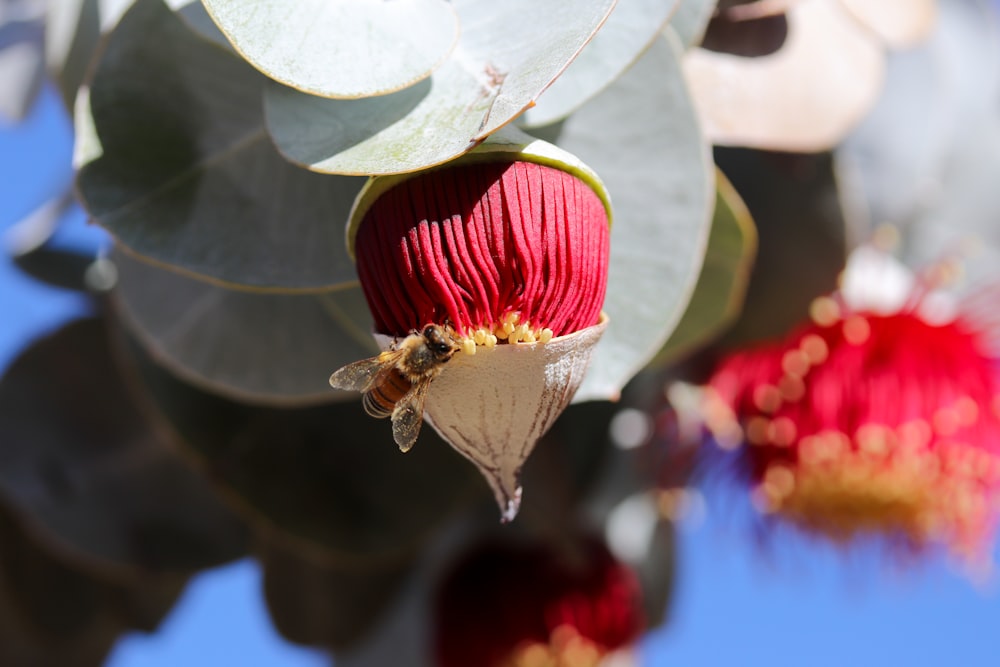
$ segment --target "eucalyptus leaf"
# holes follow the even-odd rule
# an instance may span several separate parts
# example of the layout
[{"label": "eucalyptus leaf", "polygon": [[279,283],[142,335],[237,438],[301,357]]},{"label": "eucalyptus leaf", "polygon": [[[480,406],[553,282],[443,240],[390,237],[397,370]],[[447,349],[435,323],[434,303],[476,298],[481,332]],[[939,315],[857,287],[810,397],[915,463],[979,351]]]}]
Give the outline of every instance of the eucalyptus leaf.
[{"label": "eucalyptus leaf", "polygon": [[237,50],[244,58],[269,77],[301,91],[325,97],[352,98],[379,95],[401,89],[427,77],[452,51],[458,39],[459,26],[455,8],[443,0],[396,0],[392,2],[359,2],[355,0],[257,0],[250,8],[244,0],[203,0],[206,8]]},{"label": "eucalyptus leaf", "polygon": [[275,152],[265,132],[260,97],[263,78],[234,55],[197,35],[159,0],[137,0],[108,39],[88,94],[78,99],[77,126],[78,189],[90,216],[133,252],[183,272],[226,284],[291,291],[322,289],[355,281],[354,268],[344,249],[341,225],[363,180],[319,175],[290,165]]},{"label": "eucalyptus leaf", "polygon": [[[45,57],[47,68],[58,84],[67,108],[73,109],[77,93],[87,78],[91,61],[98,48],[102,35],[112,30],[125,12],[136,0],[59,0],[46,3],[45,30]],[[199,0],[165,0],[166,4],[179,13],[190,26],[206,38],[228,46],[228,42],[205,11]]]},{"label": "eucalyptus leaf", "polygon": [[812,152],[828,150],[839,142],[860,120],[876,101],[883,80],[885,56],[884,48],[875,35],[858,22],[835,0],[793,3],[785,13],[788,37],[778,51],[766,57],[738,57],[701,48],[690,49],[685,58],[684,70],[706,134],[718,145],[748,146],[773,150]]},{"label": "eucalyptus leaf", "polygon": [[86,274],[95,261],[92,255],[57,248],[46,245],[33,251],[15,256],[13,260],[18,268],[35,279],[60,288],[83,292],[87,290]]},{"label": "eucalyptus leaf", "polygon": [[500,4],[489,0],[456,0],[453,4],[463,28],[455,51],[429,78],[413,86],[388,95],[356,100],[322,99],[273,82],[266,88],[265,101],[268,129],[279,150],[292,161],[321,172],[345,174],[381,174],[409,172],[447,161],[473,148],[483,138],[510,121],[532,103],[578,53],[609,14],[616,0],[576,0],[561,2],[536,2],[532,0],[508,0]]},{"label": "eucalyptus leaf", "polygon": [[660,350],[682,314],[698,276],[709,231],[714,197],[714,181],[708,145],[702,136],[679,65],[682,48],[675,36],[668,34],[654,42],[650,49],[612,85],[549,133],[559,146],[577,155],[600,175],[611,194],[615,220],[611,232],[611,252],[608,289],[604,307],[611,321],[595,351],[592,364],[574,401],[616,397],[625,383]]},{"label": "eucalyptus leaf", "polygon": [[688,49],[700,43],[717,4],[715,0],[682,0],[670,21],[669,26]]},{"label": "eucalyptus leaf", "polygon": [[181,577],[144,574],[126,581],[113,581],[86,570],[48,550],[34,539],[32,534],[5,511],[0,511],[0,664],[15,666],[52,667],[71,665],[75,667],[100,667],[115,641],[128,630],[153,631],[175,602],[185,582]]},{"label": "eucalyptus leaf", "polygon": [[261,528],[344,566],[373,567],[408,559],[472,492],[486,490],[473,467],[459,457],[427,426],[413,450],[403,455],[393,441],[390,423],[368,417],[359,401],[295,408],[268,408],[234,401],[187,384],[158,364],[134,341],[128,349],[142,386],[149,392],[150,404],[162,427],[212,471],[212,477]]},{"label": "eucalyptus leaf", "polygon": [[78,90],[85,81],[92,58],[97,49],[101,36],[112,29],[135,0],[62,0],[46,3],[45,28],[45,54],[46,66],[58,84],[67,108],[72,110]]},{"label": "eucalyptus leaf", "polygon": [[681,0],[619,0],[608,19],[579,55],[539,98],[534,105],[526,110],[518,121],[524,128],[548,125],[566,117],[612,82],[642,54],[673,14]]},{"label": "eucalyptus leaf", "polygon": [[5,443],[0,458],[0,495],[49,547],[92,567],[128,574],[156,572],[188,573],[242,556],[247,544],[243,524],[223,505],[208,483],[154,434],[116,368],[103,324],[95,319],[77,321],[31,347],[12,364],[0,382],[0,439]]},{"label": "eucalyptus leaf", "polygon": [[264,570],[264,594],[274,626],[286,639],[301,644],[339,650],[360,643],[384,614],[413,566],[410,559],[372,565],[347,564],[298,549],[270,538],[258,551],[258,557]]},{"label": "eucalyptus leaf", "polygon": [[681,320],[665,345],[653,360],[653,364],[667,364],[680,358],[707,342],[723,330],[739,315],[757,248],[757,238],[753,220],[738,194],[721,171],[717,171],[717,184],[715,210],[705,258],[693,295]]},{"label": "eucalyptus leaf", "polygon": [[328,384],[329,374],[345,364],[379,353],[371,334],[372,320],[359,286],[315,294],[250,293],[213,285],[138,260],[118,251],[112,256],[118,267],[119,283],[113,297],[123,319],[156,357],[186,379],[207,389],[249,401],[285,404],[327,402],[338,397]]}]

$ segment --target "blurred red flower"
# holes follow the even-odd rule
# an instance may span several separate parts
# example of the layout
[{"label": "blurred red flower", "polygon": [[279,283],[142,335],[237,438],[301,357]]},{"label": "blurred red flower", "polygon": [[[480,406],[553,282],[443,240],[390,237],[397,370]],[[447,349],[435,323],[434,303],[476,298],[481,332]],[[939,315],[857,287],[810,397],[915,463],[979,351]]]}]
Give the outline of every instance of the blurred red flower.
[{"label": "blurred red flower", "polygon": [[632,642],[644,628],[640,588],[634,572],[616,560],[601,541],[587,538],[561,550],[541,545],[486,544],[465,556],[443,581],[437,600],[435,648],[440,667],[595,667],[605,655]]},{"label": "blurred red flower", "polygon": [[997,362],[981,314],[964,307],[942,318],[928,294],[904,283],[906,294],[891,307],[854,307],[843,292],[814,301],[811,319],[781,341],[734,353],[720,362],[711,379],[705,419],[722,447],[739,448],[738,457],[751,482],[753,504],[759,511],[784,517],[799,525],[840,540],[866,532],[901,536],[917,548],[937,541],[970,560],[983,557],[995,533],[1000,485],[1000,385]]}]

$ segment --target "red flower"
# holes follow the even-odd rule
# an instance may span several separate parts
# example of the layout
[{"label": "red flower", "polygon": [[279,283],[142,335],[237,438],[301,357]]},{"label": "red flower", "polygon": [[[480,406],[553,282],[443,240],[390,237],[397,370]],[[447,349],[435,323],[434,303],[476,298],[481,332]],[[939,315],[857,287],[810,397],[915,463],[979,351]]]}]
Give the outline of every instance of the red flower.
[{"label": "red flower", "polygon": [[590,538],[563,552],[540,546],[486,545],[467,555],[444,580],[437,599],[435,648],[440,667],[527,667],[535,665],[558,667],[593,667],[603,656],[632,642],[645,626],[639,587],[633,571],[616,561],[602,542]]},{"label": "red flower", "polygon": [[[520,471],[532,448],[574,397],[608,321],[601,316],[609,263],[609,199],[598,177],[576,158],[545,142],[513,134],[493,137],[453,164],[424,172],[371,178],[357,198],[348,223],[348,249],[356,257],[361,285],[370,308],[379,345],[398,352],[346,367],[330,378],[333,386],[370,392],[378,385],[380,397],[369,402],[391,414],[398,445],[409,450],[424,414],[440,435],[479,468],[492,488],[505,522],[514,519],[521,501]],[[400,337],[427,330],[446,347],[436,365],[424,359],[415,366],[400,352]],[[406,378],[383,390],[376,371],[387,358],[406,365]],[[419,335],[401,348],[422,351]],[[459,347],[467,354],[452,354]]]},{"label": "red flower", "polygon": [[465,164],[430,171],[408,178],[378,196],[364,214],[354,241],[359,277],[379,333],[401,336],[430,323],[451,324],[460,335],[474,338],[479,345],[505,340],[533,342],[574,332],[598,323],[606,286],[609,255],[608,218],[604,203],[590,186],[571,173],[532,162],[508,161]]},{"label": "red flower", "polygon": [[723,360],[709,383],[715,397],[709,401],[708,423],[722,446],[740,446],[739,458],[752,483],[754,504],[759,510],[783,516],[804,527],[840,539],[875,531],[901,536],[916,547],[940,541],[967,557],[981,556],[995,531],[1000,485],[1000,432],[998,368],[985,336],[965,314],[945,322],[929,321],[923,313],[924,299],[918,296],[894,312],[855,311],[835,298],[822,298],[814,304],[813,319],[782,341],[737,353]]}]

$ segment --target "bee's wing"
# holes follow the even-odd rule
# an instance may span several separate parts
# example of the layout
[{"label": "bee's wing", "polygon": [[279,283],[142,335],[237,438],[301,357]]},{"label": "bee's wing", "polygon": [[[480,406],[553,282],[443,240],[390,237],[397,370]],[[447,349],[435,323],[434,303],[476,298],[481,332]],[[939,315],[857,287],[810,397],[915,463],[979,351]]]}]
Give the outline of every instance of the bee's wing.
[{"label": "bee's wing", "polygon": [[392,414],[393,437],[402,452],[406,452],[413,446],[421,429],[425,396],[430,383],[429,378],[416,383],[397,403]]},{"label": "bee's wing", "polygon": [[329,382],[332,387],[339,389],[367,392],[377,385],[385,375],[392,371],[398,358],[398,351],[388,351],[374,357],[354,362],[339,369],[330,376]]}]

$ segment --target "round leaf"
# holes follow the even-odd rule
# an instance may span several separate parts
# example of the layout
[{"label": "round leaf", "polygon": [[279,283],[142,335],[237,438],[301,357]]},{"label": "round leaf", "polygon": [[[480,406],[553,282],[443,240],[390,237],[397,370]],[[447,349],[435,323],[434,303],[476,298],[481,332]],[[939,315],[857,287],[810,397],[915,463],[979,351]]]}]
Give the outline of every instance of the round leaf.
[{"label": "round leaf", "polygon": [[119,271],[119,284],[113,296],[123,318],[144,344],[177,374],[207,389],[251,401],[287,404],[335,400],[338,396],[328,385],[329,374],[344,364],[379,353],[371,336],[371,318],[359,286],[310,295],[252,293],[223,288],[156,267],[118,252],[113,256]]},{"label": "round leaf", "polygon": [[130,629],[152,631],[173,605],[185,581],[177,576],[142,575],[125,582],[112,582],[95,573],[87,572],[45,548],[4,510],[0,515],[0,665],[100,667],[116,639]]},{"label": "round leaf", "polygon": [[670,21],[670,26],[680,39],[683,45],[689,48],[698,44],[703,36],[717,4],[714,0],[682,0]]},{"label": "round leaf", "polygon": [[0,438],[4,443],[0,473],[0,493],[46,542],[80,560],[106,569],[112,567],[131,573],[142,571],[188,572],[239,557],[246,547],[244,525],[220,502],[206,480],[189,467],[152,432],[115,367],[104,326],[97,320],[80,320],[36,344],[14,362],[0,382]]},{"label": "round leaf", "polygon": [[[102,34],[110,31],[135,0],[61,0],[57,2],[47,2],[45,8],[45,56],[47,68],[58,84],[67,108],[73,109],[77,92],[87,76],[92,57],[97,49]],[[186,18],[191,17],[190,23],[209,38],[228,45],[225,39],[205,13],[198,0],[163,0]]]},{"label": "round leaf", "polygon": [[204,0],[204,4],[217,24],[244,58],[269,77],[299,90],[324,97],[351,98],[378,95],[401,89],[428,76],[453,49],[458,38],[459,27],[454,7],[443,0],[396,0],[392,2],[359,2],[355,0],[258,0],[250,9],[244,0]]},{"label": "round leaf", "polygon": [[90,216],[132,251],[149,259],[220,283],[289,291],[314,290],[355,281],[354,268],[344,249],[341,225],[363,180],[317,175],[288,164],[274,151],[264,130],[260,97],[263,78],[235,56],[197,35],[159,0],[137,0],[110,37],[88,94],[78,98],[77,126],[78,188]]},{"label": "round leaf", "polygon": [[403,455],[393,441],[390,423],[367,416],[359,401],[301,408],[267,408],[237,402],[201,390],[176,378],[133,343],[130,349],[133,362],[164,428],[206,463],[214,478],[257,522],[346,567],[373,567],[407,559],[473,490],[486,491],[486,484],[477,476],[473,467],[456,455],[426,424],[414,449]]},{"label": "round leaf", "polygon": [[745,58],[699,49],[692,49],[685,58],[684,69],[706,133],[717,144],[750,146],[778,150],[812,152],[828,149],[842,139],[872,106],[881,87],[884,68],[884,54],[878,40],[833,0],[797,2],[787,12],[788,38],[778,52],[768,57]]},{"label": "round leaf", "polygon": [[274,83],[267,87],[265,101],[268,129],[280,151],[288,158],[315,171],[344,174],[379,174],[409,172],[444,162],[471,149],[486,136],[507,123],[534,101],[585,45],[610,12],[615,0],[574,0],[570,2],[459,0],[453,3],[463,29],[456,50],[429,79],[392,94],[359,100],[330,100],[311,95]]},{"label": "round leaf", "polygon": [[535,127],[551,124],[566,117],[608,85],[635,61],[650,44],[674,12],[681,0],[618,0],[609,18],[579,55],[518,121],[523,127]]},{"label": "round leaf", "polygon": [[683,356],[721,332],[737,317],[741,309],[757,248],[757,236],[752,218],[736,191],[721,172],[717,171],[717,185],[715,210],[705,258],[698,281],[685,313],[671,336],[654,360],[655,364],[667,364]]},{"label": "round leaf", "polygon": [[264,593],[273,623],[285,638],[296,643],[339,650],[360,642],[383,615],[412,567],[410,560],[365,566],[341,563],[337,560],[307,554],[302,550],[272,539],[264,544],[258,555],[264,569]]},{"label": "round leaf", "polygon": [[575,400],[616,397],[621,388],[663,345],[684,310],[699,272],[710,225],[714,190],[709,147],[701,135],[679,66],[681,47],[675,36],[658,38],[644,56],[607,89],[553,130],[556,144],[577,155],[600,175],[611,195],[615,218],[611,231],[611,252],[608,289],[604,307],[611,321],[595,351],[593,361]]}]

